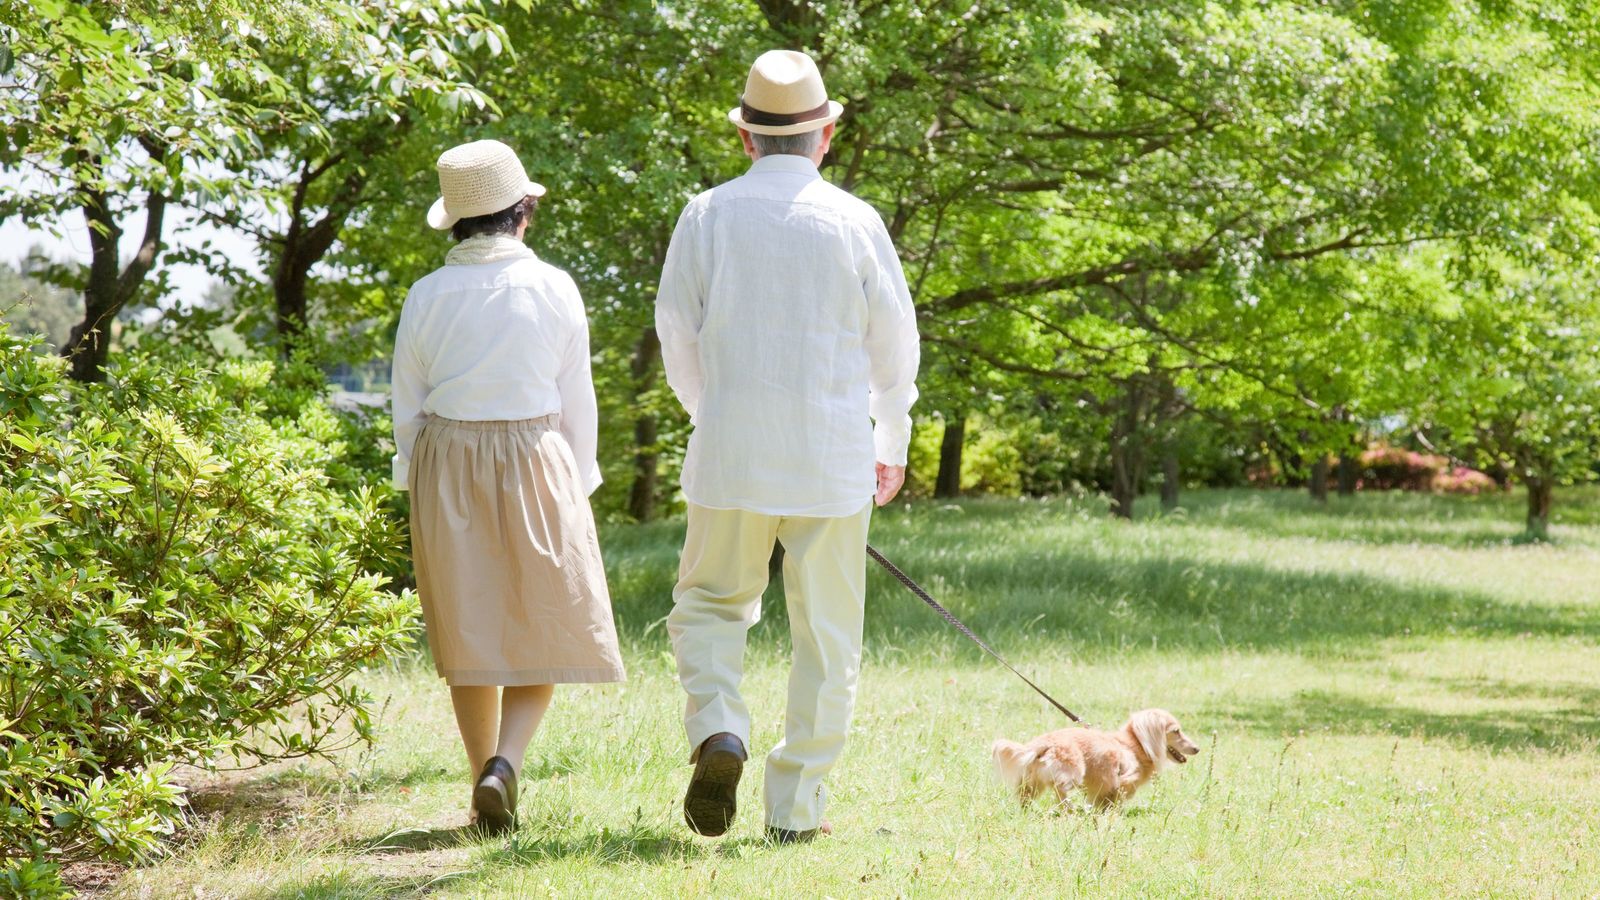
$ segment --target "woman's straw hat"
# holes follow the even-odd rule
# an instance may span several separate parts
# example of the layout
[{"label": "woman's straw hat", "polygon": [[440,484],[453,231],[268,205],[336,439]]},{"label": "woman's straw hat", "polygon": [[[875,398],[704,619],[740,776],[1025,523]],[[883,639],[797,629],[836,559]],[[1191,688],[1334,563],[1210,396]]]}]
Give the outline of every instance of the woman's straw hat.
[{"label": "woman's straw hat", "polygon": [[541,197],[547,192],[543,186],[530,180],[514,151],[506,144],[493,140],[480,140],[451,148],[441,155],[436,164],[442,196],[429,209],[427,221],[436,230],[448,230],[460,219],[491,214],[508,208],[526,196]]},{"label": "woman's straw hat", "polygon": [[842,104],[828,99],[819,70],[810,56],[798,51],[774,50],[761,55],[751,67],[740,106],[727,113],[729,120],[746,131],[769,135],[789,135],[815,130],[835,121],[843,112]]}]

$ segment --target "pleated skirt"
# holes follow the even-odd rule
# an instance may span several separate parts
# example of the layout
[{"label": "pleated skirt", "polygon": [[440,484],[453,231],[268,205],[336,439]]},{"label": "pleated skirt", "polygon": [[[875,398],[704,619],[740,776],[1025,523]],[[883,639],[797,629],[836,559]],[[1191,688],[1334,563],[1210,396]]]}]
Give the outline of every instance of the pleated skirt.
[{"label": "pleated skirt", "polygon": [[556,427],[557,416],[517,421],[460,421],[434,416],[423,426],[413,450],[409,476],[413,559],[428,642],[438,672],[450,685],[518,685],[620,681],[624,674],[593,516],[570,447]]}]

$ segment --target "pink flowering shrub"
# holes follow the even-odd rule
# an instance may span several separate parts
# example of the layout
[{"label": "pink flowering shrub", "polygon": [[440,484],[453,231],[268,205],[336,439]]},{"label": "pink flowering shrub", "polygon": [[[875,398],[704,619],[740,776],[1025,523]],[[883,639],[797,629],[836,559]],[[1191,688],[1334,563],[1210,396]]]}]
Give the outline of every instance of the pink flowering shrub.
[{"label": "pink flowering shrub", "polygon": [[1474,495],[1495,490],[1499,487],[1490,476],[1480,471],[1462,466],[1457,466],[1435,475],[1431,487],[1434,492]]},{"label": "pink flowering shrub", "polygon": [[1448,469],[1448,460],[1441,456],[1420,453],[1386,445],[1373,445],[1360,455],[1361,475],[1360,484],[1362,488],[1372,490],[1400,490],[1427,491],[1432,489],[1435,477]]},{"label": "pink flowering shrub", "polygon": [[1374,444],[1360,455],[1361,475],[1357,486],[1365,490],[1403,490],[1474,495],[1496,489],[1497,485],[1491,477],[1480,471],[1462,466],[1451,466],[1448,459],[1440,455],[1421,453],[1387,445]]}]

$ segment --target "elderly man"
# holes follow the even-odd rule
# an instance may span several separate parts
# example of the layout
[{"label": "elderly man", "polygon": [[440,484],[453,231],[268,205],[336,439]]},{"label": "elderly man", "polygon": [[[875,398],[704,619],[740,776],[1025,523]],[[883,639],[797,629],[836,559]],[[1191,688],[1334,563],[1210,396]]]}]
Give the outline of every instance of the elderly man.
[{"label": "elderly man", "polygon": [[685,800],[685,819],[699,834],[721,835],[733,820],[751,723],[740,689],[746,632],[757,621],[775,540],[785,548],[784,579],[793,649],[784,737],[767,757],[764,787],[768,836],[781,843],[804,841],[832,829],[824,822],[824,779],[844,747],[860,664],[865,588],[865,546],[872,503],[887,504],[903,484],[919,355],[915,318],[901,266],[881,218],[870,206],[824,181],[817,172],[843,107],[828,99],[815,63],[802,52],[771,51],[754,62],[740,106],[729,113],[753,162],[746,174],[695,197],[680,216],[666,259],[655,312],[667,378],[694,424],[681,482],[688,505],[687,533],[668,626],[687,699],[686,728],[695,767]]}]

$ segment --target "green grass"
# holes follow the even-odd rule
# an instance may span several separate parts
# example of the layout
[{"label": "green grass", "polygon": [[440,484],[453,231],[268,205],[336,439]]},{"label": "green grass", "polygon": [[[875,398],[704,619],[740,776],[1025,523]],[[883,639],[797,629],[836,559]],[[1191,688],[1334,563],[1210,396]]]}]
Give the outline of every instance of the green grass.
[{"label": "green grass", "polygon": [[[871,574],[866,657],[852,742],[831,781],[833,837],[803,848],[774,848],[760,841],[759,773],[745,779],[737,828],[721,841],[694,837],[681,825],[679,799],[688,775],[679,693],[663,628],[682,524],[608,529],[603,538],[631,673],[621,686],[563,688],[529,755],[521,829],[514,837],[473,842],[461,837],[467,778],[442,685],[419,663],[368,676],[369,687],[390,699],[376,752],[224,779],[197,777],[194,826],[167,861],[123,875],[114,896],[358,897],[911,896],[1595,896],[1600,877],[1600,495],[1564,492],[1553,545],[1521,544],[1518,498],[1361,497],[1320,508],[1298,495],[1258,492],[1191,493],[1183,512],[1128,525],[1062,502],[919,503],[878,514],[876,545],[1050,690],[1098,725],[1117,725],[1129,710],[1157,704],[1175,712],[1204,751],[1112,814],[1019,809],[991,777],[986,747],[997,735],[1025,739],[1064,721],[880,572]],[[777,586],[752,640],[747,679],[757,755],[771,747],[781,727],[786,628]]]}]

